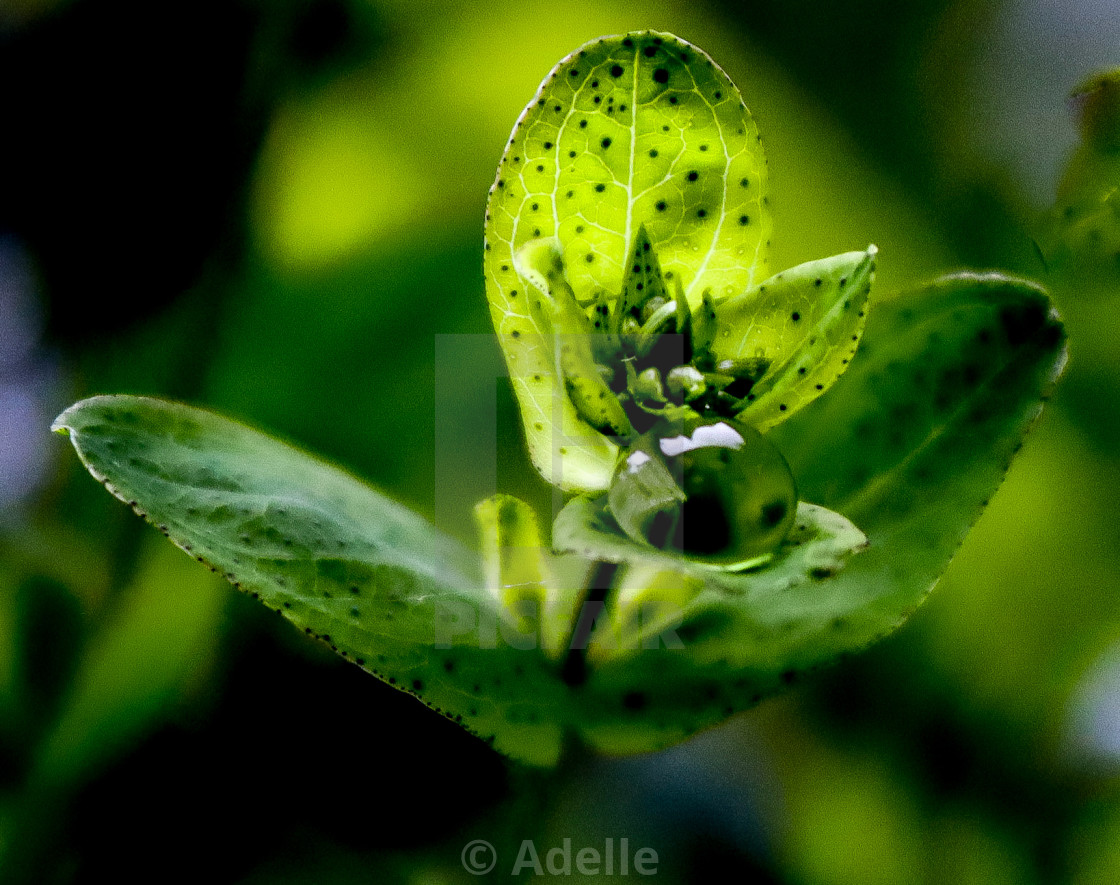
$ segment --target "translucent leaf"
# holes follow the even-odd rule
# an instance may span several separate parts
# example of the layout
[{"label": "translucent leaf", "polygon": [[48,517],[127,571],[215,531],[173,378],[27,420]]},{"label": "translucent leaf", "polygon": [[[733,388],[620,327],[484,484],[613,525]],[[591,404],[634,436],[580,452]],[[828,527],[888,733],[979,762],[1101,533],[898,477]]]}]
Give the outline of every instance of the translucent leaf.
[{"label": "translucent leaf", "polygon": [[549,657],[556,658],[567,649],[584,592],[557,581],[560,575],[554,575],[550,555],[542,548],[536,516],[526,503],[507,495],[497,495],[477,504],[475,514],[482,541],[483,562],[488,586],[502,608],[516,618],[517,630],[524,635],[536,635],[536,624],[540,624],[539,634],[542,648]]},{"label": "translucent leaf", "polygon": [[513,257],[533,239],[557,237],[575,299],[584,305],[621,293],[629,248],[643,223],[658,254],[665,280],[680,282],[693,309],[700,305],[704,291],[730,296],[763,278],[770,222],[764,203],[765,166],[757,132],[736,88],[704,52],[668,34],[645,32],[598,40],[573,53],[554,69],[518,121],[492,186],[487,215],[485,266],[489,304],[521,409],[532,462],[549,481],[571,491],[602,491],[608,486],[617,451],[572,411],[555,376],[549,332]]},{"label": "translucent leaf", "polygon": [[486,588],[474,556],[434,530],[426,521],[350,476],[287,445],[227,419],[186,406],[140,397],[108,396],[81,401],[57,418],[54,429],[67,433],[90,472],[192,556],[216,569],[233,583],[367,671],[416,697],[511,755],[538,764],[552,764],[559,753],[569,698],[553,664],[539,652],[535,635],[524,636]]},{"label": "translucent leaf", "polygon": [[769,366],[753,387],[748,397],[749,405],[738,417],[763,431],[777,424],[825,392],[845,370],[854,355],[865,324],[877,250],[873,246],[864,252],[853,252],[803,264],[777,274],[756,289],[720,303],[713,308],[718,331],[711,346],[716,361],[758,359]]}]

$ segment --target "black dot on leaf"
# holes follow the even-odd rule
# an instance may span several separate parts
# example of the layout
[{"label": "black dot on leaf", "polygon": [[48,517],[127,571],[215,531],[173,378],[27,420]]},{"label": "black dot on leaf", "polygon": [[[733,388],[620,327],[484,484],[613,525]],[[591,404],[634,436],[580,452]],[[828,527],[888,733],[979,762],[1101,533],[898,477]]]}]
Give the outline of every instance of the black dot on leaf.
[{"label": "black dot on leaf", "polygon": [[698,178],[698,171],[690,171],[687,176],[687,180],[691,182],[695,182]]},{"label": "black dot on leaf", "polygon": [[605,184],[600,183],[595,186],[595,191],[601,193],[605,191]]},{"label": "black dot on leaf", "polygon": [[791,315],[791,319],[795,322],[799,321],[801,317],[799,312],[793,312]]},{"label": "black dot on leaf", "polygon": [[653,77],[654,81],[660,84],[667,84],[669,79],[669,73],[667,69],[658,67],[654,72]]},{"label": "black dot on leaf", "polygon": [[611,76],[617,78],[621,76],[623,72],[622,65],[614,64],[610,70]]},{"label": "black dot on leaf", "polygon": [[666,201],[658,201],[655,208],[659,211],[665,211],[666,207]]},{"label": "black dot on leaf", "polygon": [[749,225],[750,219],[748,215],[742,215],[739,219],[739,225],[744,226]]},{"label": "black dot on leaf", "polygon": [[610,138],[603,138],[601,144],[604,149],[609,148],[612,142]]}]

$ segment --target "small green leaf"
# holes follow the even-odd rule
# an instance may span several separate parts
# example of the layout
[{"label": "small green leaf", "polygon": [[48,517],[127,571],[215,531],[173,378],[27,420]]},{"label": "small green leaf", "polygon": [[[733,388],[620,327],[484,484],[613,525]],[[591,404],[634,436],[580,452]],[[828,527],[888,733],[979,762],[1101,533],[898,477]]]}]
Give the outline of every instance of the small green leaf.
[{"label": "small green leaf", "polygon": [[514,614],[518,634],[537,635],[537,623],[542,648],[549,657],[558,658],[567,648],[583,598],[584,592],[560,588],[553,573],[551,558],[542,546],[535,514],[524,502],[507,495],[496,495],[476,505],[475,514],[481,536],[483,561],[488,586],[502,608]]},{"label": "small green leaf", "polygon": [[674,299],[663,276],[657,255],[643,223],[639,227],[631,248],[620,296],[615,302],[610,322],[611,335],[618,336],[623,330],[623,320],[629,318],[634,325],[641,326],[647,318],[642,309],[649,303],[666,304]]},{"label": "small green leaf", "polygon": [[[531,461],[547,479],[566,490],[597,490],[606,487],[619,448],[599,430],[600,425],[609,428],[612,415],[609,402],[600,416],[594,410],[601,380],[596,378],[592,347],[587,335],[590,323],[574,302],[556,239],[532,239],[506,258],[518,284],[507,292],[510,299],[520,299],[518,310],[493,319],[506,360],[512,387],[519,402]],[[561,341],[580,351],[559,354]],[[593,417],[591,424],[583,412]]]},{"label": "small green leaf", "polygon": [[475,556],[435,530],[423,519],[343,472],[274,439],[218,415],[181,405],[142,397],[109,396],[80,401],[57,418],[53,429],[68,434],[84,464],[115,495],[132,506],[186,552],[370,673],[411,694],[512,756],[540,765],[552,765],[559,756],[564,724],[571,721],[567,693],[552,663],[537,648],[536,634],[525,636],[486,587]]},{"label": "small green leaf", "polygon": [[747,407],[737,418],[764,430],[776,425],[825,392],[846,369],[854,355],[865,323],[877,249],[873,246],[864,252],[853,252],[803,264],[777,274],[756,289],[715,305],[714,312],[718,331],[711,348],[718,368],[723,361],[761,360],[768,367],[750,390]]},{"label": "small green leaf", "polygon": [[644,223],[672,292],[680,282],[691,308],[699,307],[705,290],[721,297],[743,291],[763,277],[771,223],[765,207],[765,165],[757,131],[734,85],[704,52],[672,35],[645,32],[596,40],[569,56],[555,68],[520,118],[501,161],[488,204],[485,265],[489,304],[521,410],[532,462],[547,480],[569,491],[601,491],[607,489],[618,449],[590,426],[567,400],[563,384],[555,376],[554,349],[531,283],[519,273],[514,258],[528,241],[556,237],[562,250],[567,277],[579,305],[600,303],[604,291],[614,298],[622,291],[629,250]]},{"label": "small green leaf", "polygon": [[[623,436],[631,432],[630,422],[617,397],[604,380],[595,361],[596,339],[607,339],[605,332],[593,333],[592,322],[577,303],[566,277],[563,259],[557,240],[532,240],[519,250],[514,260],[519,272],[531,287],[531,294],[541,293],[545,296],[541,306],[548,314],[541,325],[553,329],[552,346],[557,367],[557,375],[562,378],[568,398],[578,417],[596,434]],[[588,438],[592,445],[600,445],[593,435],[587,435],[586,428],[577,425],[576,432]]]},{"label": "small green leaf", "polygon": [[1120,282],[1120,164],[1120,68],[1095,75],[1079,86],[1072,96],[1082,139],[1063,173],[1043,237],[1049,267],[1067,279],[1067,284],[1078,292],[1100,288],[1113,293]]}]

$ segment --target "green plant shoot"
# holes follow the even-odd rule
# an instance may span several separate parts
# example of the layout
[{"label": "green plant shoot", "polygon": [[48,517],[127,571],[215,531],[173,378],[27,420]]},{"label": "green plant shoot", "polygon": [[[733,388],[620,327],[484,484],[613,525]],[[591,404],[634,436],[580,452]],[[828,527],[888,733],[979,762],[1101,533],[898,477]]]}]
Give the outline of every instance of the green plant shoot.
[{"label": "green plant shoot", "polygon": [[[608,753],[645,752],[672,745],[890,633],[921,603],[1002,478],[1064,363],[1064,331],[1041,288],[996,274],[954,276],[888,299],[870,299],[876,251],[872,246],[769,275],[765,257],[771,234],[761,140],[736,88],[705,53],[670,34],[644,32],[596,40],[561,61],[519,118],[491,190],[485,237],[486,294],[520,409],[530,458],[544,478],[571,496],[544,538],[537,515],[524,503],[500,494],[475,508],[482,551],[472,552],[360,480],[258,431],[201,409],[142,397],[98,396],[75,404],[55,421],[93,476],[196,559],[368,672],[417,698],[518,761],[549,767],[573,744]],[[602,607],[593,623],[584,616],[590,603]]]}]

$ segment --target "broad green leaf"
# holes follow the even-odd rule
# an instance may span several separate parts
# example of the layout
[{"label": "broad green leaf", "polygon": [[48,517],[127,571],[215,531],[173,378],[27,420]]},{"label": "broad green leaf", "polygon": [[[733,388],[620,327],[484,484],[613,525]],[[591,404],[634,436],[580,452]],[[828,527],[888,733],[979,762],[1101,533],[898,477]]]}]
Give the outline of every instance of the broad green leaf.
[{"label": "broad green leaf", "polygon": [[[766,569],[734,575],[693,566],[620,537],[589,500],[575,499],[554,528],[554,544],[595,559],[627,562],[614,601],[586,648],[587,678],[565,683],[560,662],[545,656],[499,607],[467,555],[420,520],[350,477],[265,436],[204,412],[141,398],[103,397],[79,403],[58,419],[92,472],[192,553],[217,566],[229,579],[380,677],[411,692],[516,758],[544,766],[556,761],[566,734],[608,753],[644,752],[669,745],[783,688],[798,677],[890,632],[921,602],[1000,480],[1064,360],[1064,334],[1041,289],[999,276],[965,275],[876,306],[859,358],[831,392],[773,432],[806,496],[844,514],[868,534],[870,548],[847,560],[863,537],[844,517],[802,503],[793,539],[808,538]],[[558,587],[583,587],[578,556],[550,559]]]},{"label": "broad green leaf", "polygon": [[54,428],[68,435],[90,472],[192,556],[367,671],[416,697],[508,754],[536,764],[553,764],[559,754],[564,724],[569,721],[567,690],[555,675],[556,666],[536,650],[536,637],[522,635],[485,586],[475,557],[414,514],[350,476],[287,445],[227,419],[187,406],[139,397],[109,396],[80,401],[57,418]]},{"label": "broad green leaf", "polygon": [[717,331],[711,348],[718,361],[758,359],[769,366],[750,391],[748,406],[738,417],[763,431],[781,422],[825,392],[846,369],[854,355],[866,321],[867,307],[877,250],[873,245],[864,252],[853,252],[803,264],[775,275],[757,288],[718,304],[713,309]]},{"label": "broad green leaf", "polygon": [[553,346],[528,282],[518,272],[513,258],[528,241],[543,238],[559,239],[568,279],[580,305],[621,293],[629,248],[644,223],[672,292],[680,282],[693,309],[700,305],[705,290],[724,297],[744,290],[763,277],[770,222],[765,203],[765,165],[757,132],[736,88],[706,54],[672,35],[647,32],[598,40],[573,53],[554,69],[518,121],[499,167],[488,203],[485,266],[489,304],[521,409],[532,461],[547,480],[569,491],[602,491],[608,486],[617,451],[566,404],[563,387],[554,375]]},{"label": "broad green leaf", "polygon": [[794,629],[788,635],[790,666],[802,669],[868,643],[896,628],[925,598],[1000,483],[1065,362],[1065,333],[1043,290],[1032,284],[998,275],[961,274],[875,305],[857,359],[829,394],[771,432],[772,437],[788,459],[804,496],[845,514],[867,534],[871,546],[828,584],[829,592],[815,600],[822,620],[832,618],[836,628],[824,635]]}]

